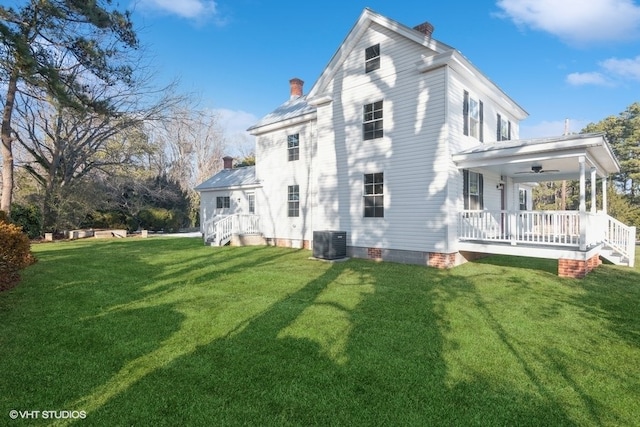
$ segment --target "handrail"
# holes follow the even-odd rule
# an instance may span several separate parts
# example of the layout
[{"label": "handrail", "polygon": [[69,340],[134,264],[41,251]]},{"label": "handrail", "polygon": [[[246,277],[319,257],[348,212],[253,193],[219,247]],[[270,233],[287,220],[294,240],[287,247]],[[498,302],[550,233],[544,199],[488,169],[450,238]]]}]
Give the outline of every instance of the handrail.
[{"label": "handrail", "polygon": [[205,242],[212,240],[214,245],[218,246],[230,238],[234,234],[255,234],[260,233],[260,216],[251,214],[233,214],[221,218],[215,217],[205,223],[203,229],[203,237]]},{"label": "handrail", "polygon": [[604,242],[613,249],[628,259],[628,264],[630,267],[634,267],[635,257],[636,235],[636,227],[632,226],[628,226],[612,217],[606,214],[607,224],[605,230]]},{"label": "handrail", "polygon": [[231,215],[226,217],[225,217],[215,223],[215,245],[218,246],[232,235],[234,230],[234,219],[235,215]]},{"label": "handrail", "polygon": [[538,244],[564,246],[580,246],[580,212],[576,211],[518,211],[496,210],[464,210],[459,217],[459,240],[485,240],[497,242],[509,242],[513,244]]},{"label": "handrail", "polygon": [[206,221],[203,225],[203,240],[206,242],[213,238],[215,235],[215,228],[216,218],[214,217]]},{"label": "handrail", "polygon": [[626,260],[625,264],[633,267],[635,259],[636,227],[631,227],[603,213],[571,211],[517,211],[495,210],[466,210],[461,212],[458,218],[458,238],[462,241],[486,241],[496,243],[502,243],[573,247],[581,249],[604,243]]}]

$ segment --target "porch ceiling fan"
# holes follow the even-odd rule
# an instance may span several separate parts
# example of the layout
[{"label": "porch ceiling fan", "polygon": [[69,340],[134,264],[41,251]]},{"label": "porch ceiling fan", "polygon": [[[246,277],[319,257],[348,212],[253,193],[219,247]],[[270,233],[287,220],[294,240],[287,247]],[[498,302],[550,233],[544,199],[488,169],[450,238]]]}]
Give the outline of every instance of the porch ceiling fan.
[{"label": "porch ceiling fan", "polygon": [[530,171],[526,171],[516,172],[516,174],[531,174],[550,173],[559,172],[559,170],[555,169],[545,169],[540,165],[533,165]]}]

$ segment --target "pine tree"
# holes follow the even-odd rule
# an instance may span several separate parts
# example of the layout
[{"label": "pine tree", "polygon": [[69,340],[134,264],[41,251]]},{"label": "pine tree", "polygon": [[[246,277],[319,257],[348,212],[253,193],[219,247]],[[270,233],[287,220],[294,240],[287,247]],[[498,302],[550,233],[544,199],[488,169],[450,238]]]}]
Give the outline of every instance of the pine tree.
[{"label": "pine tree", "polygon": [[[110,85],[128,85],[132,81],[133,67],[121,58],[127,58],[126,53],[138,47],[138,41],[128,13],[110,8],[112,0],[29,0],[19,7],[0,6],[0,75],[6,88],[1,128],[3,166],[2,171],[2,196],[0,200],[0,210],[9,213],[12,199],[14,182],[13,140],[12,116],[15,106],[17,93],[23,84],[32,93],[40,92],[56,99],[60,104],[81,110],[108,111],[110,107],[107,102],[101,102],[86,96],[84,90],[84,82],[98,80]],[[79,66],[84,73],[77,73]]]}]

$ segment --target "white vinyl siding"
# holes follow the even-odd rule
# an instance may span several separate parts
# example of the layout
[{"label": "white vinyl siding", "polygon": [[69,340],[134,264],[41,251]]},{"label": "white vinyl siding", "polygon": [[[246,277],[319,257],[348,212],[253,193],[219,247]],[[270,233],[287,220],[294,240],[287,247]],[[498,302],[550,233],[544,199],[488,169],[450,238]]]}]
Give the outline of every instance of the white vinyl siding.
[{"label": "white vinyl siding", "polygon": [[[329,84],[329,92],[334,102],[318,107],[318,140],[317,173],[318,193],[314,213],[314,230],[330,229],[347,231],[348,245],[363,247],[382,247],[401,250],[443,251],[447,245],[446,240],[447,215],[444,207],[450,159],[446,146],[445,107],[445,68],[439,68],[423,74],[416,72],[416,62],[424,55],[433,54],[429,50],[374,24],[368,30]],[[365,174],[384,170],[384,218],[365,218],[362,181]],[[362,143],[362,105],[384,99],[384,137]],[[381,67],[376,73],[362,74],[361,50],[376,43],[381,43],[382,58]]]},{"label": "white vinyl siding", "polygon": [[[260,215],[261,226],[265,238],[297,239],[312,240],[311,221],[311,200],[314,189],[311,163],[314,147],[314,137],[313,130],[316,125],[312,122],[306,122],[259,135],[256,139],[256,178],[261,181],[262,187],[255,190],[255,198],[256,214]],[[299,203],[299,215],[290,217],[289,212],[288,187],[293,185],[298,185],[300,198]],[[299,147],[299,155],[297,161],[289,161],[288,146],[290,135],[298,135]]]}]

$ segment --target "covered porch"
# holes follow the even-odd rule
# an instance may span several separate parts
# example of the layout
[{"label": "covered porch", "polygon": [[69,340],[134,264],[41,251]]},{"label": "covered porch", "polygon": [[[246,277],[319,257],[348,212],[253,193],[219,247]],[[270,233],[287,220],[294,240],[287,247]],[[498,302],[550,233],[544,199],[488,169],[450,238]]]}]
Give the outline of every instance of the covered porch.
[{"label": "covered porch", "polygon": [[[582,134],[543,139],[510,141],[487,144],[455,154],[453,160],[459,169],[472,170],[500,177],[496,187],[502,192],[500,209],[464,210],[458,214],[458,251],[504,254],[559,259],[559,274],[575,277],[582,277],[597,265],[601,256],[616,264],[630,266],[634,265],[636,229],[621,223],[607,214],[607,187],[609,175],[620,171],[618,162],[603,134]],[[530,187],[541,181],[579,180],[579,208],[575,211],[539,211],[523,208],[516,203],[515,195],[520,187]],[[597,205],[597,190],[601,188],[601,204]],[[590,209],[587,211],[587,197],[590,197]],[[565,265],[571,265],[570,271],[565,271]],[[587,194],[587,181],[592,191]]]}]

